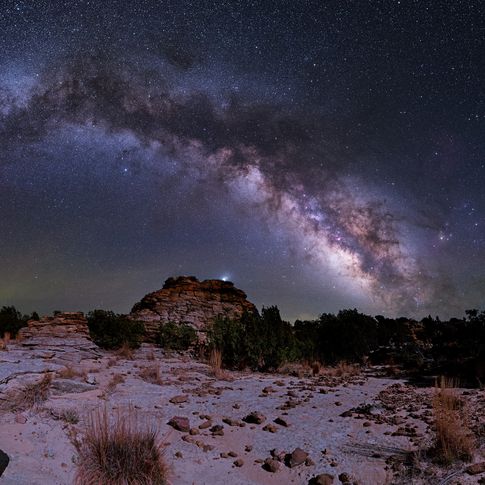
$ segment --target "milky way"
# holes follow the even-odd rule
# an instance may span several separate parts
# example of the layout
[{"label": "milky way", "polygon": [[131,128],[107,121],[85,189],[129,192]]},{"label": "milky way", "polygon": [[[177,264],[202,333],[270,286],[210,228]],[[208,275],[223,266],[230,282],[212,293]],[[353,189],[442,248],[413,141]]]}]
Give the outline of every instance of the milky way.
[{"label": "milky way", "polygon": [[[146,189],[151,206],[186,200],[185,189],[204,192],[210,212],[220,205],[233,204],[232,216],[222,215],[226,228],[240,223],[235,214],[252,226],[249,234],[237,238],[234,248],[252,247],[258,253],[269,243],[273,260],[266,267],[255,267],[251,282],[287,272],[299,281],[297,289],[287,280],[263,291],[266,304],[278,303],[291,316],[317,311],[315,306],[305,309],[305,293],[317,296],[319,311],[333,310],[331,287],[350,305],[388,314],[461,311],[465,305],[480,305],[481,273],[470,274],[467,291],[459,268],[460,245],[472,246],[470,265],[477,261],[483,241],[482,215],[483,199],[462,177],[461,188],[452,188],[459,157],[479,170],[468,140],[460,139],[461,127],[448,126],[424,137],[419,128],[428,114],[421,113],[419,122],[396,121],[416,109],[412,104],[384,117],[382,112],[366,112],[358,98],[359,85],[352,86],[353,110],[345,97],[349,82],[343,78],[341,88],[328,86],[310,101],[304,100],[309,76],[292,72],[289,84],[299,102],[281,95],[281,66],[276,62],[282,47],[274,47],[274,76],[268,76],[261,67],[247,67],[245,71],[228,59],[214,61],[212,53],[228,53],[233,47],[208,46],[209,55],[185,40],[174,48],[170,41],[155,54],[131,45],[129,49],[106,47],[106,38],[83,47],[71,45],[68,53],[57,44],[36,63],[9,59],[0,82],[0,179],[5,189],[1,204],[14,216],[24,214],[19,206],[19,175],[35,170],[45,153],[61,154],[72,145],[75,179],[81,181],[80,169],[93,170],[103,187],[93,192],[99,203],[117,188],[109,180],[109,171],[156,180],[160,193]],[[12,247],[20,233],[26,235],[35,224],[19,219],[5,240],[4,265],[34,265],[44,257],[29,247],[25,261]],[[48,306],[66,304],[55,293],[69,278],[69,270],[61,260],[42,275],[51,289]],[[85,200],[76,207],[74,193],[67,192],[60,198],[53,193],[54,207],[78,220]],[[0,293],[18,303],[33,301],[22,297],[27,272],[20,271],[17,282],[2,285]],[[145,254],[157,238],[156,231],[144,226],[144,233],[122,251]],[[190,218],[197,213],[197,201],[180,210],[177,217],[186,220],[193,248],[199,248],[200,227],[191,227]],[[42,192],[64,169],[54,155],[42,174]],[[234,254],[229,271],[237,284],[241,266],[252,265],[247,253]],[[83,248],[82,229],[74,242],[63,239],[46,253],[65,254],[65,244]],[[299,63],[318,65],[311,79],[321,77],[323,60],[314,54],[309,63],[298,49]],[[469,222],[481,232],[463,234],[463,214],[457,214],[467,203]],[[48,217],[41,238],[64,229]],[[196,250],[199,258],[216,258],[219,248]],[[161,252],[168,259],[177,252],[175,240]],[[89,295],[79,304],[95,306],[103,302]],[[127,197],[141,200],[140,185],[134,186]],[[438,149],[439,165],[423,166]],[[124,310],[125,302],[116,302],[116,285],[108,300]],[[302,300],[285,306],[286,294],[290,293]],[[197,274],[198,266],[183,263],[183,271]],[[307,47],[312,45],[312,38],[294,31],[295,40],[299,34]],[[259,228],[268,234],[262,242],[253,232]],[[119,278],[125,263],[119,260],[120,271],[111,273],[110,279]],[[88,231],[93,246],[102,240]],[[137,274],[143,270],[134,263],[128,270]],[[300,284],[317,273],[322,279]],[[94,165],[89,162],[88,150],[93,150]],[[169,226],[160,209],[161,225]],[[341,74],[343,59],[335,69]],[[423,190],[423,176],[430,182]],[[286,271],[287,264],[298,269]],[[14,196],[7,197],[9,186]],[[254,294],[259,303],[264,297]],[[160,240],[170,241],[166,234]]]}]

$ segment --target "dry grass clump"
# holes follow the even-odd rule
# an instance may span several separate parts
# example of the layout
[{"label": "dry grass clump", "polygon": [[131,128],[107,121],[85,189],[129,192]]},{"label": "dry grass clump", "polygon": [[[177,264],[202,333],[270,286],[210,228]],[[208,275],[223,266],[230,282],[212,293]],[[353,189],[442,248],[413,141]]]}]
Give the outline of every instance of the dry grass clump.
[{"label": "dry grass clump", "polygon": [[468,419],[466,407],[456,392],[456,382],[443,378],[436,384],[432,403],[436,436],[433,451],[437,459],[441,462],[449,464],[457,460],[464,460],[468,461],[472,458],[476,443],[468,425]]},{"label": "dry grass clump", "polygon": [[350,377],[359,375],[361,372],[361,368],[357,365],[341,361],[336,366],[332,367],[324,368],[322,371],[323,375],[334,377]]},{"label": "dry grass clump", "polygon": [[24,387],[18,390],[12,395],[11,400],[12,408],[15,408],[19,410],[32,408],[42,403],[48,399],[52,382],[52,374],[45,374],[40,381],[26,384]]},{"label": "dry grass clump", "polygon": [[155,384],[161,385],[163,382],[160,373],[160,367],[158,363],[154,363],[140,370],[138,374],[142,379],[150,383]]},{"label": "dry grass clump", "polygon": [[63,369],[57,371],[57,375],[62,378],[68,378],[66,379],[77,377],[86,377],[86,373],[87,374],[85,370],[80,370],[76,369],[70,365],[68,365]]},{"label": "dry grass clump", "polygon": [[127,342],[126,342],[116,351],[116,355],[123,358],[131,360],[134,358],[133,351]]},{"label": "dry grass clump", "polygon": [[60,418],[67,423],[72,424],[77,424],[79,421],[79,416],[76,410],[74,409],[67,409],[63,411],[62,412]]},{"label": "dry grass clump", "polygon": [[112,378],[107,385],[106,392],[110,393],[114,392],[115,389],[118,384],[123,383],[125,382],[125,378],[120,374],[114,374]]},{"label": "dry grass clump", "polygon": [[213,348],[209,355],[209,363],[211,374],[217,379],[223,379],[227,377],[227,373],[222,369],[222,354],[219,349]]},{"label": "dry grass clump", "polygon": [[118,362],[118,357],[110,357],[107,362],[107,367],[110,368],[117,364]]},{"label": "dry grass clump", "polygon": [[277,370],[277,373],[281,374],[294,376],[299,378],[310,377],[313,373],[313,368],[306,362],[302,363],[294,362],[285,362],[279,366]]},{"label": "dry grass clump", "polygon": [[168,469],[163,456],[162,446],[155,428],[142,424],[132,408],[124,413],[119,413],[111,420],[106,409],[98,410],[90,416],[87,422],[82,441],[78,446],[77,469],[74,485],[163,485],[167,484]]},{"label": "dry grass clump", "polygon": [[4,337],[0,339],[0,350],[4,350],[6,351],[8,350],[8,346],[11,339],[11,335],[10,332],[5,332],[3,336]]}]

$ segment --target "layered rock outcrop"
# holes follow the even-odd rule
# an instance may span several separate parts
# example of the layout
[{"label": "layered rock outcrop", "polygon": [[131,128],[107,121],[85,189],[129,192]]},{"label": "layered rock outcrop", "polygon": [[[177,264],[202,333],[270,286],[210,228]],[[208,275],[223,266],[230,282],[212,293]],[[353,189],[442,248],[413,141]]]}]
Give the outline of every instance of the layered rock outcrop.
[{"label": "layered rock outcrop", "polygon": [[66,352],[75,351],[79,358],[89,358],[98,353],[97,347],[92,341],[89,335],[89,331],[86,318],[82,312],[62,312],[49,316],[45,316],[38,320],[28,320],[28,326],[19,330],[20,343],[24,346],[41,349],[46,351],[51,350]]},{"label": "layered rock outcrop", "polygon": [[257,312],[255,305],[248,301],[245,293],[241,290],[236,288],[232,282],[217,280],[208,280],[200,281],[192,276],[182,276],[167,279],[162,289],[146,295],[141,301],[135,304],[130,314],[131,318],[144,321],[147,334],[147,340],[153,340],[161,324],[169,322],[189,324],[202,333],[213,320],[218,317],[229,318],[239,318],[246,312],[253,313]]}]

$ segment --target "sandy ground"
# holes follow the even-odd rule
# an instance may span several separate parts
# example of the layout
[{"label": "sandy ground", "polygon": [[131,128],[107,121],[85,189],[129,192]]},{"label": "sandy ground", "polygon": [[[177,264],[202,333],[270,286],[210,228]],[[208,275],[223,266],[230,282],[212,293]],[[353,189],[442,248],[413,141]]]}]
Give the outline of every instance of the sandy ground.
[{"label": "sandy ground", "polygon": [[[399,470],[402,461],[429,439],[431,389],[414,389],[402,381],[365,375],[343,378],[321,376],[302,378],[287,376],[250,373],[229,373],[226,379],[215,379],[206,365],[186,358],[165,356],[160,349],[145,346],[135,353],[133,361],[106,352],[95,358],[81,360],[73,353],[44,352],[24,349],[11,344],[8,350],[0,353],[0,448],[10,456],[10,463],[0,480],[1,485],[37,485],[72,484],[76,468],[76,450],[72,441],[74,436],[82,437],[83,423],[93,409],[106,406],[111,414],[132,406],[143,421],[152,423],[166,442],[165,456],[170,468],[170,482],[174,484],[307,484],[311,478],[323,473],[335,476],[334,483],[340,483],[346,473],[352,483],[367,485],[398,483],[477,483],[482,475],[471,477],[460,468],[440,470],[430,467],[415,477],[404,476]],[[10,394],[27,383],[38,380],[46,371],[55,375],[47,401],[28,410],[9,409]],[[282,462],[275,474],[264,470],[262,461],[274,454],[291,453],[297,446],[309,454],[307,462],[291,468]],[[147,382],[138,375],[142,368],[159,365],[161,382],[157,384]],[[194,434],[177,431],[166,423],[174,416],[187,417]],[[246,424],[241,419],[255,410],[266,418],[261,424]],[[207,419],[209,415],[211,425],[223,425],[223,435],[213,435],[209,428],[199,428]],[[62,418],[64,410],[74,410],[80,419],[76,425]],[[471,391],[470,397],[483,404],[483,391]],[[80,375],[60,377],[67,367],[77,371]],[[109,384],[115,375],[125,380],[110,389]],[[184,396],[185,402],[177,404],[169,401],[175,396]],[[278,417],[286,421],[288,427],[272,422]],[[274,433],[263,429],[272,423]],[[234,465],[237,459],[242,459],[242,466]]]}]

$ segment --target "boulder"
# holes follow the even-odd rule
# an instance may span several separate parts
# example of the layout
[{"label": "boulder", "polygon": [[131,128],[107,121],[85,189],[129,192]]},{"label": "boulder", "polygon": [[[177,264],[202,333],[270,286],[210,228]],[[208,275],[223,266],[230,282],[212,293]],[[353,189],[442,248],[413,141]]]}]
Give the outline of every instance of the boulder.
[{"label": "boulder", "polygon": [[189,419],[186,417],[174,416],[167,424],[171,426],[175,429],[182,432],[189,432],[190,430],[190,426]]},{"label": "boulder", "polygon": [[217,280],[208,280],[200,281],[192,276],[181,276],[167,279],[162,289],[146,295],[142,300],[134,305],[129,316],[133,319],[144,322],[146,331],[146,341],[154,341],[160,325],[169,322],[189,324],[200,332],[204,332],[216,317],[228,318],[240,318],[244,312],[257,313],[256,307],[248,301],[246,295],[243,291],[236,288],[232,282]]},{"label": "boulder", "polygon": [[92,341],[90,337],[86,318],[82,312],[59,312],[51,316],[45,316],[38,320],[29,320],[26,327],[19,330],[19,341],[22,346],[30,348],[34,350],[39,349],[46,353],[52,352],[55,360],[73,362],[78,362],[83,359],[94,358],[100,355],[98,348]]}]

